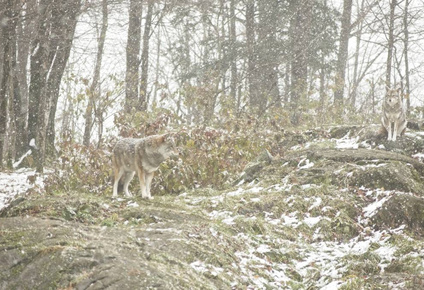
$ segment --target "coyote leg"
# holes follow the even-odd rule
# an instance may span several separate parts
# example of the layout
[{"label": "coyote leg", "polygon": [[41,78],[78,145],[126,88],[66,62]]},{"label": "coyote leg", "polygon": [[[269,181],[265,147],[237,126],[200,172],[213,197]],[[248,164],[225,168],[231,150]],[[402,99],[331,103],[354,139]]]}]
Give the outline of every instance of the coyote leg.
[{"label": "coyote leg", "polygon": [[150,172],[152,173],[146,173],[146,187],[147,197],[150,199],[152,199],[151,192],[150,193],[152,180],[154,176],[154,172]]},{"label": "coyote leg", "polygon": [[113,193],[112,197],[116,197],[118,194],[118,187],[119,181],[124,173],[124,169],[122,168],[114,168],[114,180]]},{"label": "coyote leg", "polygon": [[143,169],[138,169],[138,175],[140,184],[141,194],[143,198],[148,198],[146,190],[146,175]]},{"label": "coyote leg", "polygon": [[397,126],[396,122],[393,122],[393,126],[392,137],[392,141],[396,141],[397,135]]},{"label": "coyote leg", "polygon": [[133,196],[132,195],[129,191],[128,188],[129,184],[133,178],[135,174],[135,172],[127,172],[125,177],[124,184],[124,192],[127,197]]}]

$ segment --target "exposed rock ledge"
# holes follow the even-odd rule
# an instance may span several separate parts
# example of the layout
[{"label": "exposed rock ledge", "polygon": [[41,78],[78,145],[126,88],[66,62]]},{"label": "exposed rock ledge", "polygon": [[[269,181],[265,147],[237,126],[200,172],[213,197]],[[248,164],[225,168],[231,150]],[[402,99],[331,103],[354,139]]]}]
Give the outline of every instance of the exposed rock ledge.
[{"label": "exposed rock ledge", "polygon": [[54,195],[33,194],[16,201],[0,213],[0,289],[183,289],[316,288],[333,285],[347,289],[378,288],[420,289],[424,284],[424,266],[421,261],[424,254],[424,163],[410,156],[418,152],[422,139],[404,139],[391,151],[376,149],[379,144],[374,144],[371,149],[336,149],[333,138],[315,133],[299,136],[292,134],[289,140],[303,140],[299,147],[293,148],[293,141],[288,142],[281,157],[271,158],[267,152],[265,158],[258,158],[237,183],[227,190],[197,189],[178,196],[156,196],[152,202],[138,198],[113,200],[109,197],[79,192],[71,192]]}]

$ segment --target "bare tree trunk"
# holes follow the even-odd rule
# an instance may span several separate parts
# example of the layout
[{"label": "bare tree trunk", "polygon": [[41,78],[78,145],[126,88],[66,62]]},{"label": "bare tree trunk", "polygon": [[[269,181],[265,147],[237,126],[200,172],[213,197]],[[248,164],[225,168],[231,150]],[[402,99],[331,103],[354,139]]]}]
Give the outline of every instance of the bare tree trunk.
[{"label": "bare tree trunk", "polygon": [[284,69],[285,69],[284,86],[285,84],[284,95],[284,106],[285,106],[289,104],[290,96],[290,86],[291,80],[290,82],[291,70],[291,63],[289,62],[287,62]]},{"label": "bare tree trunk", "polygon": [[[32,146],[37,171],[42,173],[43,169],[46,151],[46,146],[49,140],[49,147],[53,149],[54,139],[54,118],[56,110],[61,80],[69,55],[76,25],[76,20],[80,7],[80,0],[65,1],[40,0],[38,8],[37,29],[37,35],[33,43],[30,64],[31,75],[29,91],[28,134],[29,142]],[[50,130],[47,136],[47,129]]]},{"label": "bare tree trunk", "polygon": [[405,0],[404,16],[403,20],[404,28],[404,47],[405,69],[405,83],[407,107],[407,116],[411,115],[410,114],[410,105],[411,107],[410,98],[410,86],[409,65],[409,56],[408,58],[409,42],[408,11],[410,1],[409,0]]},{"label": "bare tree trunk", "polygon": [[129,22],[127,42],[126,53],[126,74],[125,79],[126,83],[125,92],[126,93],[125,100],[125,111],[130,113],[133,108],[138,109],[139,83],[139,62],[141,35],[141,25],[142,5],[142,1],[138,0],[130,0],[129,15]]},{"label": "bare tree trunk", "polygon": [[281,106],[280,94],[278,84],[279,53],[277,53],[277,47],[278,47],[276,39],[279,12],[278,10],[280,5],[277,0],[258,1],[258,9],[259,19],[257,31],[258,38],[256,47],[258,51],[257,56],[257,77],[259,81],[260,95],[259,106],[261,114],[262,112],[263,114],[269,105]]},{"label": "bare tree trunk", "polygon": [[28,143],[27,145],[28,134],[27,129],[28,101],[29,97],[28,90],[28,82],[27,78],[28,74],[28,62],[30,49],[31,37],[33,33],[35,20],[31,17],[22,17],[25,15],[31,15],[35,14],[36,8],[36,0],[26,1],[26,5],[22,7],[25,14],[21,14],[17,28],[17,68],[15,77],[15,81],[19,84],[14,87],[19,87],[19,93],[20,99],[19,104],[15,105],[20,109],[16,113],[15,117],[16,119],[16,154],[19,156],[23,154],[27,149]]},{"label": "bare tree trunk", "polygon": [[[225,27],[228,22],[228,19],[225,2],[224,0],[220,0],[219,16],[221,19],[220,23],[221,25],[220,29],[221,31],[221,35],[218,35],[219,48],[218,51],[218,58],[219,62],[218,65],[220,73],[216,83],[216,91],[221,90],[221,95],[224,94],[227,89],[226,80],[227,80],[226,75],[228,68],[228,63],[230,62],[222,57],[229,54],[227,46],[222,45],[227,41],[227,33]],[[214,114],[214,110],[220,94],[215,94],[215,98],[213,98],[212,113],[211,111],[212,117]],[[221,82],[221,89],[218,88]]]},{"label": "bare tree trunk", "polygon": [[352,4],[352,0],[344,0],[342,19],[341,26],[340,39],[340,43],[337,60],[336,69],[336,79],[335,83],[336,87],[334,95],[334,102],[336,106],[340,109],[343,105],[343,101],[345,82],[345,72],[348,56],[348,44],[350,36],[351,26],[351,18]]},{"label": "bare tree trunk", "polygon": [[386,67],[386,90],[388,90],[391,86],[391,77],[392,61],[394,45],[394,25],[395,9],[397,4],[397,0],[391,0],[390,4],[389,29],[388,34],[389,32],[388,39],[388,51]]},{"label": "bare tree trunk", "polygon": [[149,44],[151,27],[152,23],[152,19],[154,4],[154,0],[149,0],[148,3],[147,13],[145,23],[145,27],[143,37],[143,42],[141,60],[141,74],[140,97],[139,101],[141,110],[146,112],[148,105],[148,97],[147,90],[148,80],[149,58]]},{"label": "bare tree trunk", "polygon": [[161,43],[161,38],[160,29],[158,29],[157,32],[157,41],[156,50],[157,52],[155,64],[156,64],[155,75],[154,90],[152,102],[152,105],[155,106],[157,99],[157,94],[159,86],[159,79],[160,69]]},{"label": "bare tree trunk", "polygon": [[[69,86],[67,86],[67,90],[65,94],[66,95],[62,113],[61,135],[61,139],[63,143],[64,142],[70,141],[74,139],[74,135],[73,137],[74,132],[72,129],[71,123],[73,118],[72,117],[74,113],[74,104],[70,96],[72,95],[72,88]],[[69,79],[69,71],[66,71],[67,76]]]},{"label": "bare tree trunk", "polygon": [[249,104],[251,108],[257,107],[257,100],[258,98],[257,93],[256,68],[255,42],[255,0],[247,0],[246,9],[246,37],[247,55],[248,61],[247,68],[247,72],[249,99]]},{"label": "bare tree trunk", "polygon": [[51,0],[40,0],[38,10],[37,36],[33,44],[31,56],[30,67],[31,72],[29,92],[30,97],[29,102],[28,136],[29,140],[29,144],[32,144],[33,153],[37,172],[43,172],[45,153],[45,147],[46,127],[45,123],[46,117],[47,100],[46,83],[49,66],[48,59],[49,53],[48,49],[49,45],[48,41],[49,33],[48,29],[51,18]]},{"label": "bare tree trunk", "polygon": [[[186,21],[183,33],[182,45],[184,53],[183,52],[182,68],[182,72],[183,78],[182,78],[180,86],[183,88],[190,85],[190,80],[188,77],[188,73],[192,64],[190,50],[190,44],[191,38],[190,27],[187,19]],[[196,109],[193,105],[188,105],[187,107],[186,120],[189,125],[194,121],[194,119],[197,114]],[[179,93],[178,101],[177,106],[178,107],[177,112],[182,112],[181,107],[183,102],[181,93]]]},{"label": "bare tree trunk", "polygon": [[308,36],[310,27],[310,20],[311,4],[309,1],[299,2],[290,2],[290,10],[293,16],[290,22],[290,40],[292,52],[291,67],[291,98],[292,116],[291,121],[294,125],[298,125],[300,121],[300,113],[298,110],[302,99],[306,97],[307,93],[308,60],[308,50],[309,40]]},{"label": "bare tree trunk", "polygon": [[3,62],[0,86],[0,168],[2,168],[6,153],[5,149],[7,128],[8,106],[8,101],[14,101],[13,83],[13,79],[16,62],[16,39],[14,38],[17,20],[16,22],[17,14],[16,2],[13,0],[8,0],[4,3],[6,8],[2,14],[7,24],[2,26],[1,32],[3,47],[3,53],[0,59]]},{"label": "bare tree trunk", "polygon": [[372,114],[374,115],[376,111],[375,108],[376,103],[375,100],[375,88],[376,84],[374,80],[374,78],[372,78],[371,82],[370,86],[371,84],[371,98]]},{"label": "bare tree trunk", "polygon": [[83,138],[83,145],[89,146],[90,142],[91,132],[93,124],[93,109],[98,98],[100,94],[99,85],[100,76],[100,72],[105,42],[108,23],[108,6],[107,0],[102,0],[102,24],[99,38],[98,43],[98,48],[96,58],[94,73],[92,82],[90,86],[89,94],[89,98],[85,113],[85,126]]},{"label": "bare tree trunk", "polygon": [[[356,40],[355,57],[354,64],[353,83],[353,87],[351,95],[351,101],[350,105],[354,111],[356,104],[357,93],[357,89],[359,85],[358,73],[359,63],[360,46],[361,40],[363,27],[363,23],[362,20],[358,26],[358,30],[356,33]],[[364,0],[362,0],[361,7],[358,7],[357,16],[358,20],[359,19],[364,9]]]},{"label": "bare tree trunk", "polygon": [[[22,118],[20,118],[20,111],[22,104],[22,100],[21,93],[17,76],[17,34],[16,36],[17,19],[19,14],[18,9],[20,8],[14,7],[14,15],[11,22],[14,22],[13,33],[10,38],[10,42],[12,46],[9,53],[11,68],[9,79],[10,80],[9,87],[9,98],[10,102],[9,109],[9,126],[7,135],[8,143],[8,162],[11,167],[12,165],[12,160],[15,160],[16,156],[16,143],[18,142],[17,135],[17,130],[18,120]],[[20,133],[18,137],[21,137]]]},{"label": "bare tree trunk", "polygon": [[320,69],[319,72],[320,85],[319,89],[320,101],[319,112],[320,120],[321,124],[324,124],[326,120],[326,114],[325,114],[327,107],[328,103],[327,96],[325,88],[325,81],[326,71],[324,63],[325,63],[325,57],[323,53],[322,55],[322,59],[321,63],[323,64]]},{"label": "bare tree trunk", "polygon": [[231,0],[230,3],[230,46],[231,60],[230,69],[231,73],[230,88],[230,93],[231,99],[234,104],[234,113],[237,113],[240,107],[240,95],[239,98],[236,97],[237,91],[238,76],[237,75],[237,49],[236,28],[235,5],[235,0]]},{"label": "bare tree trunk", "polygon": [[48,100],[50,103],[48,124],[47,131],[47,140],[46,148],[49,155],[54,155],[55,151],[54,147],[55,137],[55,118],[59,96],[60,84],[69,58],[76,27],[77,21],[81,6],[81,0],[61,0],[61,2],[57,2],[52,13],[52,18],[55,24],[52,27],[51,35],[56,35],[57,39],[56,41],[51,41],[50,48],[50,65],[51,69],[48,76],[47,83],[47,90]]}]

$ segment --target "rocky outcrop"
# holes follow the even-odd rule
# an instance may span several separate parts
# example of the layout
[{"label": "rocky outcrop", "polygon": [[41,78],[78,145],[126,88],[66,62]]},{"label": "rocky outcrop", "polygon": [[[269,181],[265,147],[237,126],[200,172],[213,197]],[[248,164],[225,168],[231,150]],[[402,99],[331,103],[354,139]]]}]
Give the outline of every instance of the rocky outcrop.
[{"label": "rocky outcrop", "polygon": [[[2,218],[0,225],[0,289],[9,289],[148,289],[152,288],[165,289],[186,289],[190,288],[205,289],[222,289],[230,287],[228,273],[219,273],[223,264],[229,265],[234,262],[231,255],[226,256],[218,250],[218,245],[210,237],[209,229],[201,218],[179,211],[163,209],[157,212],[153,210],[147,210],[139,217],[141,226],[109,226],[87,225],[82,223],[55,218],[47,218],[24,216]],[[136,216],[135,211],[125,211],[126,216]],[[203,263],[199,261],[207,261],[207,265]]]},{"label": "rocky outcrop", "polygon": [[[201,188],[175,196],[156,196],[154,200],[144,200],[138,197],[127,199],[116,199],[87,192],[33,193],[18,199],[0,213],[0,289],[237,289],[320,288],[330,285],[346,285],[347,289],[376,288],[392,287],[418,289],[423,285],[423,267],[421,259],[424,248],[424,165],[419,158],[412,158],[419,150],[420,138],[409,135],[390,148],[383,140],[359,139],[364,129],[358,126],[314,132],[283,134],[276,144],[279,156],[273,157],[266,149],[244,169],[244,173],[224,191]],[[338,140],[352,138],[353,148],[341,147]]]}]

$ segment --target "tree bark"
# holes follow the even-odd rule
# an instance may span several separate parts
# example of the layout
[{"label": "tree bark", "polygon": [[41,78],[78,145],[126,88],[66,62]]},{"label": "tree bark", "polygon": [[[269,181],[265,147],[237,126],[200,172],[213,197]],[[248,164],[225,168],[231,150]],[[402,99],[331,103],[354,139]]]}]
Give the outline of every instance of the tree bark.
[{"label": "tree bark", "polygon": [[[29,95],[28,92],[28,82],[27,78],[28,74],[28,62],[30,50],[31,34],[33,36],[35,19],[32,17],[25,17],[21,14],[17,28],[17,68],[15,78],[16,83],[18,84],[14,86],[19,88],[19,95],[20,99],[18,104],[16,104],[17,110],[15,115],[16,137],[16,152],[17,156],[22,156],[28,148],[27,140],[28,138],[27,126],[28,104]],[[24,15],[34,15],[36,10],[36,0],[25,1],[27,2],[23,8]]]},{"label": "tree bark", "polygon": [[99,97],[100,93],[99,84],[100,76],[100,72],[105,42],[108,23],[108,6],[107,0],[102,0],[102,22],[100,34],[98,41],[98,46],[95,65],[94,73],[92,82],[90,86],[88,103],[86,108],[85,115],[85,126],[83,138],[83,145],[89,146],[90,142],[91,132],[93,124],[93,110],[95,106],[96,101]]},{"label": "tree bark", "polygon": [[10,37],[10,42],[12,45],[9,54],[10,64],[9,89],[9,103],[10,101],[9,110],[9,126],[7,135],[8,149],[8,162],[11,167],[12,165],[12,160],[15,160],[16,156],[16,145],[18,141],[18,136],[21,137],[21,134],[17,132],[17,126],[20,119],[20,111],[22,104],[22,100],[21,91],[19,86],[19,82],[17,78],[17,74],[18,70],[17,65],[17,36],[16,32],[17,24],[17,20],[19,16],[19,8],[15,6],[13,9],[14,14],[11,21],[14,22],[13,27],[13,33]]},{"label": "tree bark", "polygon": [[300,116],[299,107],[303,98],[306,98],[307,94],[308,59],[309,32],[310,26],[310,14],[312,7],[310,1],[290,1],[290,10],[293,16],[290,22],[290,30],[291,56],[291,80],[290,99],[292,111],[291,123],[295,125],[298,125],[300,121]]},{"label": "tree bark", "polygon": [[[352,110],[356,110],[355,109],[357,98],[357,90],[361,79],[358,75],[359,65],[359,61],[360,47],[363,29],[363,21],[359,21],[357,24],[356,41],[355,53],[354,62],[353,83],[353,87],[351,95],[351,102],[350,104],[352,108]],[[361,5],[357,10],[357,19],[361,19],[361,15],[363,14],[365,2],[364,0],[361,1]]]},{"label": "tree bark", "polygon": [[246,9],[246,36],[247,58],[247,74],[248,84],[249,104],[251,108],[257,107],[258,103],[258,92],[256,76],[256,68],[255,39],[255,0],[247,0]]},{"label": "tree bark", "polygon": [[230,41],[230,51],[231,55],[230,66],[231,75],[230,84],[230,93],[231,99],[234,105],[233,109],[235,114],[237,113],[241,104],[240,95],[239,98],[236,97],[237,93],[237,85],[238,81],[237,68],[237,42],[236,27],[235,4],[235,0],[230,0],[230,12],[229,10],[230,17],[230,35],[229,33]]},{"label": "tree bark", "polygon": [[340,44],[337,58],[336,69],[335,89],[334,98],[334,102],[337,108],[341,109],[343,105],[344,90],[345,84],[345,73],[348,56],[348,44],[350,36],[351,24],[352,0],[344,0],[342,18],[341,25],[340,40]]},{"label": "tree bark", "polygon": [[[29,143],[33,149],[35,165],[38,172],[43,172],[46,151],[47,137],[49,137],[49,147],[53,149],[54,139],[54,118],[56,110],[61,80],[70,52],[76,25],[76,20],[80,7],[80,0],[65,1],[40,0],[38,8],[37,29],[36,36],[32,46],[30,65],[31,74],[29,91],[28,134]],[[49,128],[49,132],[47,136],[47,128]]]},{"label": "tree bark", "polygon": [[6,21],[6,25],[3,25],[1,31],[3,46],[2,54],[0,59],[3,63],[2,68],[2,72],[0,82],[0,168],[2,168],[6,153],[5,149],[6,143],[7,124],[8,112],[8,102],[14,102],[13,79],[16,62],[16,42],[15,35],[17,12],[16,2],[13,0],[8,0],[4,3],[6,8],[2,14]]},{"label": "tree bark", "polygon": [[388,34],[389,32],[388,39],[388,52],[386,66],[386,90],[387,90],[391,88],[391,75],[392,63],[394,44],[394,25],[395,9],[397,4],[397,0],[391,0],[390,4],[389,29]]},{"label": "tree bark", "polygon": [[37,172],[43,172],[45,148],[46,127],[45,123],[46,117],[47,100],[46,83],[49,66],[48,60],[49,54],[49,44],[48,40],[49,34],[48,28],[51,17],[51,0],[40,0],[38,10],[37,35],[33,43],[30,64],[30,68],[31,72],[29,92],[30,97],[29,102],[28,131],[28,136],[29,140],[28,144],[32,144],[32,148]]},{"label": "tree bark", "polygon": [[277,0],[262,0],[258,2],[258,9],[259,19],[257,31],[258,37],[256,46],[258,51],[257,56],[257,76],[259,79],[260,92],[259,97],[259,109],[262,114],[270,104],[276,106],[281,106],[280,94],[278,84],[278,77],[279,55],[277,47],[278,47],[276,38],[279,13],[278,14],[279,4]]},{"label": "tree bark", "polygon": [[129,15],[129,22],[127,42],[126,53],[126,75],[125,79],[126,83],[125,92],[126,93],[125,100],[125,112],[131,112],[133,108],[138,109],[139,83],[139,63],[141,35],[141,25],[142,5],[142,1],[138,0],[130,0]]},{"label": "tree bark", "polygon": [[47,94],[50,105],[48,118],[47,137],[47,151],[49,155],[54,155],[55,151],[54,147],[55,137],[55,118],[59,96],[60,84],[69,58],[76,27],[77,21],[81,6],[81,0],[62,0],[57,2],[52,13],[54,24],[51,31],[51,35],[56,36],[56,40],[53,36],[50,45],[50,55],[49,62],[51,68],[47,80]]},{"label": "tree bark", "polygon": [[406,108],[408,118],[410,114],[410,105],[411,107],[410,98],[410,85],[409,64],[409,59],[408,55],[409,45],[409,36],[408,15],[409,5],[410,1],[409,0],[405,0],[404,15],[403,19],[404,33],[404,48],[405,70],[405,90],[407,106]]},{"label": "tree bark", "polygon": [[154,89],[152,102],[152,106],[155,107],[156,106],[158,90],[159,90],[159,82],[161,54],[161,42],[162,44],[160,29],[157,30],[157,34],[156,53],[157,53],[155,63],[155,74]]},{"label": "tree bark", "polygon": [[146,112],[148,105],[148,97],[147,90],[148,80],[149,58],[149,44],[151,28],[152,23],[152,19],[154,4],[154,0],[149,0],[148,3],[147,13],[145,23],[143,38],[143,42],[141,60],[141,69],[140,92],[140,97],[139,101],[141,110]]}]

